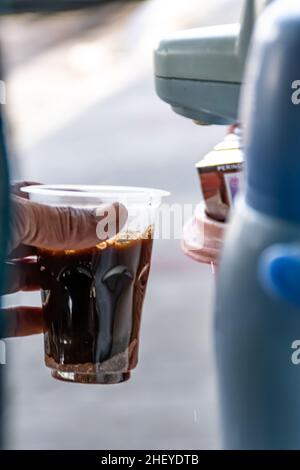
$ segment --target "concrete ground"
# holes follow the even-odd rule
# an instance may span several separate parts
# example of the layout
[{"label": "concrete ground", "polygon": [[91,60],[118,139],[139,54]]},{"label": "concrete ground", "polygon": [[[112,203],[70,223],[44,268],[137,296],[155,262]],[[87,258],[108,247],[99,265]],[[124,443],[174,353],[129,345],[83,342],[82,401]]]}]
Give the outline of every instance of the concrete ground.
[{"label": "concrete ground", "polygon": [[[163,188],[172,192],[171,202],[196,204],[201,198],[194,164],[224,135],[224,129],[215,127],[201,128],[173,113],[169,107],[157,98],[154,91],[151,52],[157,39],[166,32],[180,28],[234,21],[238,19],[241,3],[237,0],[213,0],[209,2],[170,0],[150,0],[143,2],[113,5],[67,16],[52,16],[46,19],[28,16],[17,20],[7,18],[2,27],[5,37],[8,77],[8,109],[10,113],[14,138],[14,176],[48,182],[136,185]],[[221,448],[212,335],[212,310],[214,283],[210,268],[193,263],[181,253],[179,240],[156,240],[152,271],[144,310],[139,364],[130,381],[121,385],[95,386],[66,384],[54,381],[43,364],[43,343],[42,336],[8,340],[7,392],[8,398],[6,413],[8,428],[7,449],[208,449]],[[39,303],[39,296],[32,294],[21,294],[5,302]]]}]

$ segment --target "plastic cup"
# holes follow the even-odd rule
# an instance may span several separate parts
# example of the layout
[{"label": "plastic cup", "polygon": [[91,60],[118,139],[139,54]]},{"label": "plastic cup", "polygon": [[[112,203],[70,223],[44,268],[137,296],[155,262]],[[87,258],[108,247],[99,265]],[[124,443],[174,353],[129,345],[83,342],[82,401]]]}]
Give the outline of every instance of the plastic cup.
[{"label": "plastic cup", "polygon": [[51,368],[53,378],[73,382],[100,384],[110,384],[122,382],[129,379],[131,370],[137,366],[142,310],[150,268],[154,229],[155,216],[163,197],[170,194],[163,191],[145,188],[104,186],[37,185],[22,188],[28,193],[30,200],[43,205],[97,210],[104,204],[120,202],[128,209],[128,219],[126,224],[117,235],[88,249],[78,250],[72,248],[62,251],[39,249],[38,262],[41,274],[44,329],[45,359],[46,366]]}]

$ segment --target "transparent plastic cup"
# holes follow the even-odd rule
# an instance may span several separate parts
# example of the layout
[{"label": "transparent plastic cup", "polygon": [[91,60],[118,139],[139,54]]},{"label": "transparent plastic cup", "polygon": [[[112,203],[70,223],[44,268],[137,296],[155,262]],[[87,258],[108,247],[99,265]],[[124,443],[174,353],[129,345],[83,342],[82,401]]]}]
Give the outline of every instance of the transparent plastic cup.
[{"label": "transparent plastic cup", "polygon": [[138,360],[139,338],[143,303],[150,269],[155,217],[163,197],[168,196],[168,192],[146,188],[101,186],[50,185],[38,185],[22,188],[28,194],[31,201],[50,206],[99,210],[103,204],[120,203],[126,207],[128,212],[127,222],[117,235],[86,250],[77,250],[70,246],[68,250],[60,251],[40,249],[38,255],[38,262],[41,274],[44,329],[45,359],[46,366],[52,369],[52,376],[57,379],[73,382],[100,384],[110,384],[119,383],[129,379],[131,370],[136,367]]}]

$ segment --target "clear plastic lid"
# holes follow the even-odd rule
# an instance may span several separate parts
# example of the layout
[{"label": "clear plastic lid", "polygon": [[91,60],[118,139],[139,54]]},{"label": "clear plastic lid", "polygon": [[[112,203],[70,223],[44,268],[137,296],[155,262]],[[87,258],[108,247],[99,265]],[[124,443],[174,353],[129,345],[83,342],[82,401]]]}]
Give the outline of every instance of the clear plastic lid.
[{"label": "clear plastic lid", "polygon": [[171,195],[166,191],[148,188],[117,186],[70,185],[33,185],[22,187],[21,190],[29,195],[29,199],[34,202],[45,205],[59,207],[70,207],[86,209],[91,209],[96,211],[104,204],[110,204],[118,202],[126,207],[128,214],[127,222],[122,231],[129,231],[142,233],[155,223],[155,219],[157,211],[162,201],[162,198]]},{"label": "clear plastic lid", "polygon": [[119,202],[127,206],[133,204],[140,204],[146,206],[159,206],[163,197],[170,196],[169,192],[161,190],[149,188],[120,186],[77,185],[64,185],[58,184],[56,185],[34,185],[22,187],[21,190],[29,195],[30,200],[43,204],[54,206],[94,207],[102,203],[108,203]]}]

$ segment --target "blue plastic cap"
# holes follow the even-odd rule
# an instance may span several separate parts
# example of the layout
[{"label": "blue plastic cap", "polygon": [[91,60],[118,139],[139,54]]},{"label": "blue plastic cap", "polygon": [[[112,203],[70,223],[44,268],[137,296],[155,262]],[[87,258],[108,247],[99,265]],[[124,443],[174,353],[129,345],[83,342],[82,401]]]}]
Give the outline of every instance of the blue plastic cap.
[{"label": "blue plastic cap", "polygon": [[245,128],[246,180],[246,200],[249,205],[259,211],[269,215],[293,222],[300,222],[300,4],[299,0],[278,0],[266,9],[265,13],[259,19],[254,37],[247,69],[242,101],[241,120]]},{"label": "blue plastic cap", "polygon": [[262,285],[269,294],[287,302],[297,308],[300,308],[300,291],[299,287],[300,271],[300,245],[286,244],[278,244],[268,248],[262,253],[258,267],[258,276]]}]

